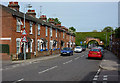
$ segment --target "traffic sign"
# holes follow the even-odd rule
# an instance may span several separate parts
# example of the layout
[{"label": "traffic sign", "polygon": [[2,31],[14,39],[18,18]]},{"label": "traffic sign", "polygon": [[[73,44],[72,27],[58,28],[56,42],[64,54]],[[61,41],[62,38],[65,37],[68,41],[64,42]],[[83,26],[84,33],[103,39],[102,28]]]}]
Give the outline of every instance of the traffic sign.
[{"label": "traffic sign", "polygon": [[21,35],[26,36],[27,34],[26,30],[25,29],[23,30]]},{"label": "traffic sign", "polygon": [[28,41],[26,37],[27,36],[23,36],[22,40],[20,41],[25,42],[27,42]]},{"label": "traffic sign", "polygon": [[79,43],[82,44],[82,41]]}]

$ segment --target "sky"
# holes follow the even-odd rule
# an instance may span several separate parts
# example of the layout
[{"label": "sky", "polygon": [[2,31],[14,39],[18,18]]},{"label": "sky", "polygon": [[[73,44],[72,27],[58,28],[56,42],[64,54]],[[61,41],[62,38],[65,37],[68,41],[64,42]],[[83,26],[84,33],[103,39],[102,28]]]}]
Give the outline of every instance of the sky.
[{"label": "sky", "polygon": [[[88,2],[90,1],[82,2],[83,1],[79,2],[54,2],[56,1],[50,2],[45,2],[33,1],[30,1],[26,2],[19,2],[20,7],[20,11],[24,12],[24,9],[25,5],[30,4],[32,5],[32,9],[35,9],[37,15],[35,16],[39,17],[40,13],[40,6],[42,6],[41,10],[43,15],[46,15],[48,19],[49,18],[60,18],[58,19],[62,22],[62,26],[68,27],[66,28],[72,27],[76,28],[76,31],[79,32],[90,32],[94,30],[101,31],[101,29],[102,29],[107,26],[110,26],[114,28],[118,27],[118,3],[117,1],[113,2],[112,1],[100,2],[94,1]],[[2,2],[2,4],[7,6],[8,5],[8,1],[4,2]],[[27,11],[26,9],[25,11]]]}]

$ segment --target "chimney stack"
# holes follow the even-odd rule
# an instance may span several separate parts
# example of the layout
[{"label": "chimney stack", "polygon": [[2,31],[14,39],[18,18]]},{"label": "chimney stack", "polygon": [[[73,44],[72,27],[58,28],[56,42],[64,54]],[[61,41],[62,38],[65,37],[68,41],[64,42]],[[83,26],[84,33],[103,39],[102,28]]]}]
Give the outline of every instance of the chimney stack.
[{"label": "chimney stack", "polygon": [[27,10],[29,11],[25,14],[27,14],[31,16],[36,17],[36,15],[35,10]]},{"label": "chimney stack", "polygon": [[18,2],[9,2],[8,7],[9,7],[15,10],[19,11],[20,5],[19,7]]},{"label": "chimney stack", "polygon": [[46,22],[47,22],[47,19],[46,15],[42,15],[41,17],[40,15],[40,19]]},{"label": "chimney stack", "polygon": [[54,18],[49,18],[49,23],[50,23],[54,25],[55,25],[55,23]]}]

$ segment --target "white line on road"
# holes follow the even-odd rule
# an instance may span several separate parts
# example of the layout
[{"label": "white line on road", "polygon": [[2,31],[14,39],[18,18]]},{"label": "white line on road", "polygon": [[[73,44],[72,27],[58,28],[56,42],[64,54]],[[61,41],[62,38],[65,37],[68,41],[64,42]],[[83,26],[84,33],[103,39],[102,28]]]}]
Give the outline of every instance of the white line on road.
[{"label": "white line on road", "polygon": [[83,57],[85,55],[80,56]]},{"label": "white line on road", "polygon": [[19,82],[24,80],[24,78],[23,78],[19,80],[17,81]]},{"label": "white line on road", "polygon": [[40,74],[48,71],[54,69],[58,67],[59,66],[55,66],[53,67],[52,67],[48,69],[44,70],[40,72],[37,72]]},{"label": "white line on road", "polygon": [[101,69],[99,69],[96,74],[97,75],[100,73]]},{"label": "white line on road", "polygon": [[68,61],[62,64],[66,64],[72,62],[72,60],[70,60]]},{"label": "white line on road", "polygon": [[74,59],[76,60],[80,58],[78,57],[76,58]]}]

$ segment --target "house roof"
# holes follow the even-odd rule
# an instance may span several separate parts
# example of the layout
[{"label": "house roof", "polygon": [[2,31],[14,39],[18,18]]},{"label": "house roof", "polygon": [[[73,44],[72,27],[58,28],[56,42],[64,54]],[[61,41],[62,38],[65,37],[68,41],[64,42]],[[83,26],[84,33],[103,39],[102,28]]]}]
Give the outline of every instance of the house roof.
[{"label": "house roof", "polygon": [[[55,29],[57,28],[57,29],[61,31],[65,31],[67,33],[68,33],[71,35],[73,35],[71,33],[67,32],[65,30],[61,29],[60,28],[55,26],[48,22],[45,22],[40,19],[30,16],[26,14],[25,15],[25,19],[31,21],[32,21],[36,23],[37,23],[51,27]],[[0,4],[0,8],[1,8],[7,12],[12,14],[14,16],[19,17],[23,19],[24,19],[24,13],[19,11],[17,11],[15,10]]]}]

